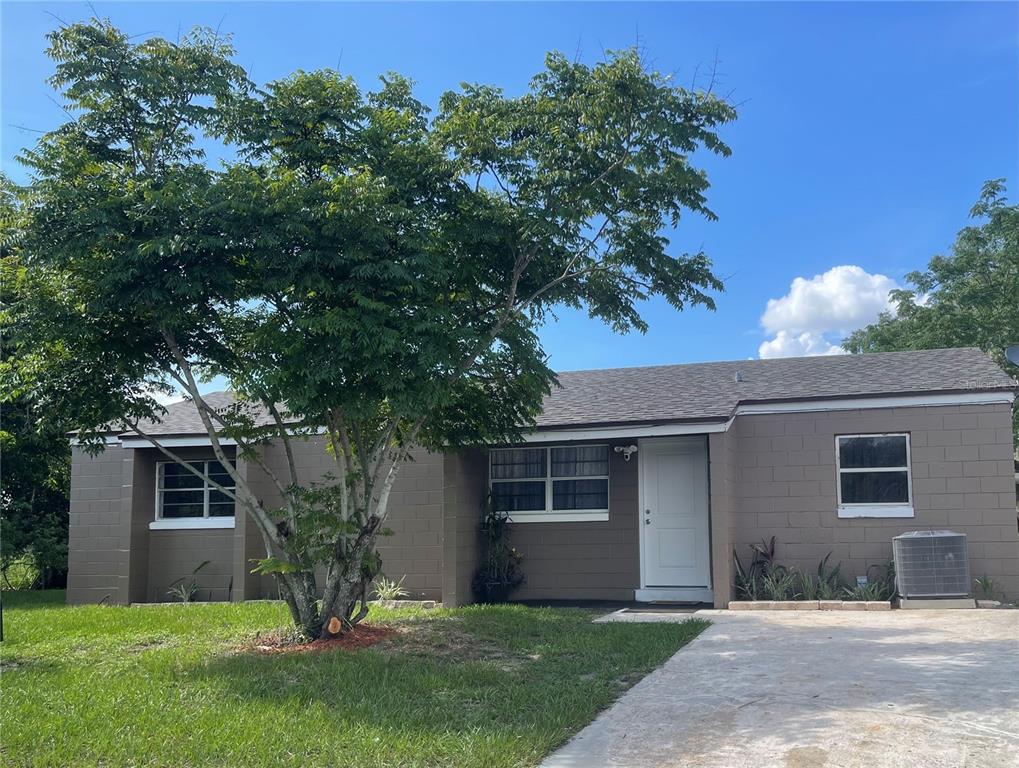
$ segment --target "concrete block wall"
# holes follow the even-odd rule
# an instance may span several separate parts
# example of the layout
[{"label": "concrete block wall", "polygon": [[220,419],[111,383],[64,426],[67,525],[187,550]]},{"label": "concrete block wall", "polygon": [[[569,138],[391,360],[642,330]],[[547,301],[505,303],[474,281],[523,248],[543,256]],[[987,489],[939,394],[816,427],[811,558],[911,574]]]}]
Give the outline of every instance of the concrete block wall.
[{"label": "concrete block wall", "polygon": [[443,576],[442,564],[443,548],[443,515],[444,493],[443,455],[419,450],[414,453],[413,460],[401,468],[390,495],[388,516],[385,525],[393,531],[393,535],[379,538],[378,549],[383,561],[383,572],[391,579],[405,578],[404,585],[412,598],[442,600]]},{"label": "concrete block wall", "polygon": [[[195,568],[205,561],[210,561],[194,578],[199,587],[198,600],[227,600],[232,589],[233,567],[234,560],[231,545],[234,529],[149,530],[149,525],[155,518],[156,464],[167,459],[155,448],[131,449],[134,490],[131,511],[134,529],[145,531],[145,546],[133,545],[131,557],[143,562],[147,568],[145,582],[134,581],[132,585],[132,602],[172,602],[177,600],[168,594],[169,586],[178,579],[191,580]],[[216,458],[211,448],[173,448],[175,454],[185,461],[204,461]],[[228,446],[224,449],[230,458],[234,458],[234,449]]]},{"label": "concrete block wall", "polygon": [[[627,462],[610,448],[609,489],[609,521],[556,523],[518,523],[510,526],[512,543],[523,555],[523,568],[527,581],[512,597],[518,600],[634,600],[634,590],[640,586],[638,468],[638,453]],[[632,440],[612,444],[630,444]]]},{"label": "concrete block wall", "polygon": [[123,497],[123,477],[125,462],[130,459],[130,453],[117,446],[110,446],[98,456],[91,456],[78,446],[72,446],[67,599],[69,603],[97,603],[103,600],[114,603],[127,603],[129,598],[129,562],[130,540],[125,534],[125,523],[129,520],[130,508],[125,509]]},{"label": "concrete block wall", "polygon": [[[383,560],[383,573],[394,581],[404,577],[404,585],[412,598],[441,600],[442,584],[442,530],[443,476],[441,455],[421,450],[414,453],[413,460],[402,466],[390,496],[386,527],[393,531],[393,535],[378,538],[378,550]],[[303,484],[326,482],[327,475],[336,475],[335,461],[327,451],[325,437],[315,437],[292,441],[299,482]],[[254,463],[247,463],[249,481],[256,493],[271,510],[282,506],[282,499],[275,485],[264,471]],[[289,483],[289,472],[283,445],[273,445],[263,449],[263,461],[283,484]],[[253,523],[246,519],[245,547],[248,560],[264,557],[264,546]],[[277,598],[277,591],[273,577],[259,577],[250,590],[262,597]],[[325,577],[323,568],[319,575],[320,582]]]},{"label": "concrete block wall", "polygon": [[[190,581],[193,577],[199,589],[196,601],[225,601],[230,599],[233,586],[233,541],[234,531],[230,529],[210,529],[206,530],[150,530],[149,555],[148,559],[149,575],[145,602],[176,602],[177,598],[169,594],[170,584],[179,579]],[[192,572],[204,561],[210,561],[197,575],[192,576]]]},{"label": "concrete block wall", "polygon": [[[164,457],[152,448],[127,449],[112,443],[96,458],[75,447],[72,464],[68,603],[166,601],[170,583],[181,577],[190,578],[193,569],[204,560],[211,560],[197,577],[203,599],[247,599],[278,596],[273,578],[250,574],[253,560],[264,557],[264,546],[255,526],[240,509],[234,529],[150,530],[149,525],[155,518],[155,464]],[[395,534],[379,540],[384,572],[394,580],[405,576],[405,586],[414,598],[442,599],[443,456],[419,450],[412,461],[404,465],[391,493],[387,525]],[[335,468],[321,437],[294,442],[295,461],[301,483],[320,481]],[[280,494],[267,474],[256,465],[242,461],[238,464],[261,499],[272,509],[281,506]],[[265,448],[265,462],[283,483],[290,482],[282,445]],[[213,458],[210,448],[182,448],[175,452],[187,461]]]},{"label": "concrete block wall", "polygon": [[[101,602],[118,603],[172,601],[166,590],[175,579],[190,576],[194,568],[205,559],[211,561],[197,577],[204,599],[226,599],[230,588],[234,558],[228,545],[234,533],[232,529],[151,531],[149,525],[155,518],[156,463],[163,460],[163,455],[153,448],[127,449],[112,443],[99,456],[91,457],[77,447],[72,447],[72,474],[69,531],[69,565],[67,601],[72,604]],[[211,449],[180,448],[175,452],[187,461],[212,458]]]},{"label": "concrete block wall", "polygon": [[734,579],[732,551],[732,543],[736,537],[734,507],[736,503],[735,488],[738,477],[738,469],[733,455],[734,441],[725,433],[716,432],[708,435],[708,443],[712,580],[715,607],[724,608],[728,604]]},{"label": "concrete block wall", "polygon": [[[1005,404],[992,405],[919,407],[739,416],[724,438],[731,444],[736,477],[731,514],[734,531],[732,542],[742,559],[749,556],[748,545],[775,535],[780,562],[812,571],[829,550],[849,579],[866,574],[869,565],[887,563],[892,557],[891,539],[904,531],[945,527],[967,535],[973,577],[989,574],[1013,597],[1019,596],[1019,534],[1017,528],[1010,407]],[[903,432],[910,433],[914,518],[841,518],[837,517],[835,446],[836,434]]]},{"label": "concrete block wall", "polygon": [[471,581],[478,562],[480,545],[478,528],[482,513],[482,505],[487,493],[487,456],[479,451],[467,451],[462,453],[445,455],[443,464],[444,496],[442,568],[442,600],[445,606],[456,606],[468,604],[473,600]]},{"label": "concrete block wall", "polygon": [[[903,530],[949,528],[967,534],[973,576],[989,575],[1012,597],[1019,597],[1019,557],[1010,408],[1001,405],[877,409],[739,416],[727,432],[709,435],[713,581],[719,606],[731,595],[733,547],[746,559],[750,544],[775,535],[781,562],[811,571],[829,550],[848,578],[866,573],[868,566],[891,559],[891,539]],[[206,559],[213,560],[199,579],[202,589],[225,598],[232,577],[234,600],[277,596],[272,578],[250,576],[251,560],[265,555],[257,530],[241,515],[234,530],[152,531],[156,451],[112,446],[95,458],[73,449],[68,602],[163,600],[169,584]],[[402,470],[391,496],[388,524],[395,534],[379,542],[387,576],[405,579],[413,596],[459,604],[471,601],[470,582],[478,557],[478,525],[487,488],[487,459],[481,451],[443,456],[422,451]],[[523,553],[527,583],[515,596],[520,599],[631,600],[639,582],[638,458],[627,462],[612,451],[610,469],[610,510],[608,522],[512,525],[513,544]],[[839,519],[836,506],[835,434],[909,432],[911,447],[914,519]],[[294,443],[301,483],[320,479],[334,468],[321,437]],[[256,465],[240,462],[255,490],[270,508],[281,504],[276,488]],[[265,462],[286,483],[286,463],[281,445],[265,449]],[[183,449],[190,460],[209,456],[209,449]]]},{"label": "concrete block wall", "polygon": [[150,554],[150,523],[154,518],[156,479],[156,451],[152,449],[124,450],[123,479],[124,514],[129,518],[129,583],[128,602],[145,602],[152,599],[149,594]]}]

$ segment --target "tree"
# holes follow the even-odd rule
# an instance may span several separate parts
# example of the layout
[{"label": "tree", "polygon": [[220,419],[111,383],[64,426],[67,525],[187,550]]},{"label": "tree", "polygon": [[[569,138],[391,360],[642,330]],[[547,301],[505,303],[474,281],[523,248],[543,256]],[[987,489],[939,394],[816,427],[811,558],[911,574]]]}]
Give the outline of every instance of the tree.
[{"label": "tree", "polygon": [[[841,344],[852,353],[972,346],[979,347],[990,355],[1014,377],[1019,376],[1019,369],[1004,358],[1005,347],[1019,343],[1019,206],[1008,206],[1003,178],[986,182],[969,215],[980,222],[960,230],[948,256],[934,255],[925,270],[909,273],[905,280],[913,287],[894,291],[890,295],[896,307],[895,313],[883,313],[877,322],[853,332]],[[1019,442],[1019,410],[1013,413],[1014,432]]]},{"label": "tree", "polygon": [[[58,289],[40,292],[38,305],[11,320],[34,345],[6,375],[27,377],[40,403],[78,415],[82,439],[92,446],[109,423],[136,432],[173,459],[173,451],[145,432],[145,420],[161,415],[151,391],[175,385],[194,401],[216,454],[223,461],[223,437],[235,439],[240,456],[262,468],[286,500],[280,509],[266,508],[228,461],[238,500],[261,532],[266,556],[258,568],[275,575],[297,626],[311,637],[344,632],[364,617],[367,586],[381,568],[374,541],[383,532],[392,482],[416,445],[435,450],[514,439],[532,423],[555,380],[535,331],[557,306],[581,307],[619,332],[645,330],[639,303],[660,295],[679,310],[691,303],[714,307],[710,292],[721,288],[704,253],[672,255],[663,230],[689,211],[709,217],[706,174],[690,161],[696,149],[729,155],[715,128],[735,118],[733,107],[709,92],[687,91],[645,67],[634,51],[614,53],[592,68],[552,54],[525,94],[510,98],[494,87],[469,85],[443,95],[433,118],[405,78],[389,74],[369,93],[334,71],[298,72],[258,90],[232,62],[229,42],[200,29],[177,44],[154,38],[136,44],[105,21],[52,32],[49,51],[74,118],[22,156],[34,179],[18,196],[26,222],[17,257]],[[324,432],[336,467],[330,482],[299,486],[290,445],[311,432]],[[201,378],[226,376],[243,404],[218,412],[201,397]],[[281,443],[289,459],[289,472],[279,477],[261,460],[260,444]],[[214,170],[201,153],[213,138],[227,142],[237,156]],[[326,565],[325,585],[316,584],[314,566]]]},{"label": "tree", "polygon": [[[39,583],[43,586],[61,586],[67,569],[67,554],[70,463],[70,449],[66,434],[70,424],[61,419],[41,419],[33,402],[22,391],[5,389],[0,405],[0,577],[7,580],[8,570],[14,561],[29,555],[39,571]],[[14,260],[5,256],[0,262],[0,324],[13,306],[26,299],[28,272]],[[0,247],[8,248],[14,243],[10,235],[18,231],[17,210],[13,203],[13,187],[0,175],[0,222],[3,226]],[[0,366],[8,365],[20,347],[18,340],[6,332],[0,342]]]},{"label": "tree", "polygon": [[3,424],[0,430],[0,454],[3,464],[3,490],[0,495],[0,577],[6,578],[10,564],[28,554],[38,569],[39,584],[43,587],[61,586],[67,569],[68,521],[70,465],[70,452],[66,435],[50,422],[42,431],[36,431],[32,404],[22,398],[3,404]]}]

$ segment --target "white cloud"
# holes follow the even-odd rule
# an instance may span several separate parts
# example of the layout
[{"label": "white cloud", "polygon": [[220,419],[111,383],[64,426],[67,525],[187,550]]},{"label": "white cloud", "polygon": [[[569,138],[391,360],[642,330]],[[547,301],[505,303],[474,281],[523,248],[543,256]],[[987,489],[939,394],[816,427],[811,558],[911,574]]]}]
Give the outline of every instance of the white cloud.
[{"label": "white cloud", "polygon": [[840,346],[831,343],[824,338],[823,334],[811,332],[795,334],[782,330],[777,333],[774,338],[762,343],[759,348],[759,357],[764,358],[844,354],[844,350]]},{"label": "white cloud", "polygon": [[787,294],[777,299],[769,299],[761,319],[761,326],[773,337],[759,345],[759,356],[763,358],[810,355],[842,354],[843,350],[836,342],[846,333],[875,321],[881,312],[893,309],[888,297],[889,291],[898,287],[894,280],[884,275],[869,273],[856,265],[840,265],[812,278],[795,277]]}]

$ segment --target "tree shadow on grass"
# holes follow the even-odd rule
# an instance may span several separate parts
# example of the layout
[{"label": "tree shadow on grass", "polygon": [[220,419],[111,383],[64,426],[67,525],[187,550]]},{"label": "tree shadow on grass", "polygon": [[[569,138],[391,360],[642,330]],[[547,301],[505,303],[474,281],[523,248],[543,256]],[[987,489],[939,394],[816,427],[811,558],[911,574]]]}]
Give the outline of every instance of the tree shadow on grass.
[{"label": "tree shadow on grass", "polygon": [[[408,764],[432,764],[420,756],[451,749],[470,751],[469,764],[485,765],[499,754],[511,765],[532,761],[565,741],[637,680],[670,656],[676,648],[707,625],[642,627],[591,624],[591,612],[563,613],[508,606],[468,609],[406,622],[399,637],[368,649],[265,655],[247,652],[222,655],[187,672],[238,701],[265,705],[278,712],[312,713],[318,722],[315,741],[355,738],[366,731],[392,743],[397,751],[408,742],[416,745]],[[448,755],[433,762],[450,763]]]}]

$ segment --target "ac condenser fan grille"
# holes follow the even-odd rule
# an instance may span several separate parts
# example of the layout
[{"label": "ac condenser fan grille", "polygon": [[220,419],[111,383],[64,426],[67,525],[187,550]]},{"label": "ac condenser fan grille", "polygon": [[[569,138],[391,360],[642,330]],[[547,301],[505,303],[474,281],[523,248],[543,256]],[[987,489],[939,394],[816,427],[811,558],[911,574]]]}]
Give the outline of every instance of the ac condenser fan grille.
[{"label": "ac condenser fan grille", "polygon": [[931,530],[905,533],[893,539],[893,550],[899,593],[906,598],[948,598],[967,597],[970,593],[970,575],[966,539],[966,535],[944,530],[938,531]]}]

